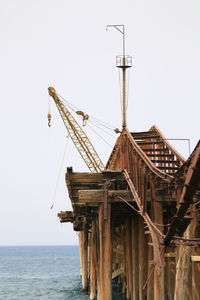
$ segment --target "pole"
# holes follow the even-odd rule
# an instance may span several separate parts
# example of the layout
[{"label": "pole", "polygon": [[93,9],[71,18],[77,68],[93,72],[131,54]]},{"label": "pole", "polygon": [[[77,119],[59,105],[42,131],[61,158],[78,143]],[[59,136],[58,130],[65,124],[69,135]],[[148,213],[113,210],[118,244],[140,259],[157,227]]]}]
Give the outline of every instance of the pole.
[{"label": "pole", "polygon": [[123,56],[123,65],[124,65],[122,69],[122,84],[123,88],[122,101],[122,128],[125,129],[126,127],[126,73],[125,60],[125,56]]},{"label": "pole", "polygon": [[130,62],[128,62],[128,60],[125,54],[125,26],[123,25],[107,25],[107,30],[109,27],[113,27],[121,33],[123,38],[123,46],[122,44],[123,55],[118,57],[120,57],[120,63],[116,66],[122,69],[122,129],[125,129],[127,125],[126,122],[126,110],[127,112],[126,103],[127,92],[126,89],[126,69],[129,67],[131,67]]}]

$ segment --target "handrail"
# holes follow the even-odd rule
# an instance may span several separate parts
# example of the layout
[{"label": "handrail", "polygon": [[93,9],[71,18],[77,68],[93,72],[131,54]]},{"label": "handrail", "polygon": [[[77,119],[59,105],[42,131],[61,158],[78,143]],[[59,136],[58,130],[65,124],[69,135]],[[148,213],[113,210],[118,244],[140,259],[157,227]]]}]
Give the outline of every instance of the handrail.
[{"label": "handrail", "polygon": [[185,158],[171,145],[165,137],[164,135],[159,128],[155,125],[154,125],[148,130],[151,131],[156,131],[160,137],[167,146],[171,152],[175,155],[182,164],[185,162]]},{"label": "handrail", "polygon": [[149,169],[152,172],[157,176],[166,182],[172,182],[170,181],[174,178],[170,175],[165,173],[160,170],[150,161],[148,157],[138,145],[135,141],[128,129],[126,127],[125,132],[128,138],[134,149],[143,161],[145,164]]}]

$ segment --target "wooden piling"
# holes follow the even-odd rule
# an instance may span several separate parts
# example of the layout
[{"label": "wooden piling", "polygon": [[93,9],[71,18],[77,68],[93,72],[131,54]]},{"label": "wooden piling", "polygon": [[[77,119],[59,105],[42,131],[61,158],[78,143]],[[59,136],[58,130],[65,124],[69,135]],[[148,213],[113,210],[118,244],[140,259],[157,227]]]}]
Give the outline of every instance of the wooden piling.
[{"label": "wooden piling", "polygon": [[[199,285],[200,275],[200,261],[191,259],[192,269],[192,300],[199,300],[200,298],[200,289]],[[193,236],[197,239],[200,231],[200,227],[199,216],[196,214],[194,221],[193,230]],[[200,249],[199,247],[195,247],[192,251],[192,255],[195,257],[200,258]]]},{"label": "wooden piling", "polygon": [[112,278],[111,261],[112,263],[111,256],[111,206],[108,202],[107,207],[107,214],[106,219],[104,214],[105,212],[104,208],[104,204],[99,205],[99,211],[98,215],[99,221],[99,277],[98,296],[98,300],[112,300]]},{"label": "wooden piling", "polygon": [[[174,300],[189,300],[193,297],[189,298],[188,296],[190,295],[189,287],[189,283],[190,277],[189,279],[190,269],[191,259],[192,249],[191,247],[187,247],[180,245],[182,246],[179,246],[178,256],[178,260],[176,270],[175,289]],[[190,237],[191,226],[190,224],[185,234],[185,237]]]},{"label": "wooden piling", "polygon": [[85,225],[83,231],[80,232],[81,237],[82,251],[82,284],[83,290],[88,290],[88,231]]},{"label": "wooden piling", "polygon": [[96,246],[97,248],[96,233],[96,220],[93,220],[92,222],[91,229],[90,248],[90,300],[94,300],[96,296],[96,292],[97,272],[97,251]]},{"label": "wooden piling", "polygon": [[[160,248],[161,258],[163,261],[163,265],[161,268],[160,272],[159,274],[156,269],[155,267],[154,276],[154,299],[165,300],[164,291],[164,250],[162,250],[162,246],[160,244]],[[163,229],[162,225],[163,223],[163,210],[162,203],[155,202],[154,205],[154,220],[156,224],[160,224],[161,224],[160,228],[159,227],[159,225],[156,226],[160,229],[160,230],[162,233]],[[160,238],[158,235],[158,239]]]},{"label": "wooden piling", "polygon": [[140,216],[139,219],[139,300],[145,300],[146,298],[146,289],[144,289],[145,281],[146,283],[147,278],[148,266],[147,268],[148,247],[146,237],[144,233],[144,225],[143,220]]},{"label": "wooden piling", "polygon": [[127,299],[131,299],[132,297],[133,291],[132,272],[132,252],[131,248],[132,244],[132,232],[131,219],[129,216],[126,221],[126,234],[125,238],[126,240],[125,245],[126,245],[125,249],[126,263],[126,276],[127,276],[126,280],[127,284],[126,295]]},{"label": "wooden piling", "polygon": [[138,225],[139,219],[138,221],[139,217],[138,215],[134,215],[136,216],[132,217],[132,266],[133,270],[132,273],[132,277],[133,285],[132,283],[133,289],[133,296],[132,296],[134,300],[139,298],[139,235],[138,237],[139,232],[138,227],[139,229],[139,223]]},{"label": "wooden piling", "polygon": [[155,267],[153,263],[153,258],[154,260],[153,254],[153,250],[152,241],[150,236],[148,236],[148,245],[149,243],[148,250],[148,276],[146,284],[147,292],[147,300],[154,300],[154,269]]}]

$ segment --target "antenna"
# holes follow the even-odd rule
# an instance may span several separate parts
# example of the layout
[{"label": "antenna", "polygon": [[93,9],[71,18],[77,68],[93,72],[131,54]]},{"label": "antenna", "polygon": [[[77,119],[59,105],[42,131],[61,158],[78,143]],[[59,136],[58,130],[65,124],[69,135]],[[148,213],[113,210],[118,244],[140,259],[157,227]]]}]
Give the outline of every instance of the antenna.
[{"label": "antenna", "polygon": [[108,30],[108,28],[112,27],[119,31],[122,35],[123,39],[123,55],[118,55],[116,58],[116,65],[117,67],[122,69],[122,128],[125,129],[126,127],[126,99],[127,95],[126,90],[126,69],[132,67],[132,57],[127,55],[125,55],[125,26],[123,25],[107,25],[106,30]]}]

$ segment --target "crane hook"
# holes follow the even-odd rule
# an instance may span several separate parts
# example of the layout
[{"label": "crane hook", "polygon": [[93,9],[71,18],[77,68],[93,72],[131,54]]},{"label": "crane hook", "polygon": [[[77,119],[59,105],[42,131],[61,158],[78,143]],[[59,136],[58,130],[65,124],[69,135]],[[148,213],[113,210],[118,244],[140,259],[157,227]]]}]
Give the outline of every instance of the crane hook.
[{"label": "crane hook", "polygon": [[51,116],[50,111],[47,116],[48,120],[48,126],[51,127]]},{"label": "crane hook", "polygon": [[82,126],[86,126],[86,122],[89,118],[89,115],[84,113],[85,112],[79,111],[77,111],[76,114],[81,115],[83,118],[83,122]]}]

